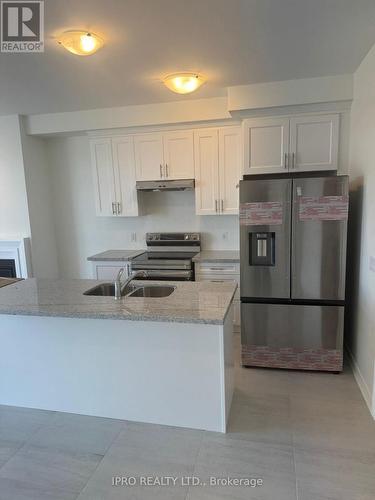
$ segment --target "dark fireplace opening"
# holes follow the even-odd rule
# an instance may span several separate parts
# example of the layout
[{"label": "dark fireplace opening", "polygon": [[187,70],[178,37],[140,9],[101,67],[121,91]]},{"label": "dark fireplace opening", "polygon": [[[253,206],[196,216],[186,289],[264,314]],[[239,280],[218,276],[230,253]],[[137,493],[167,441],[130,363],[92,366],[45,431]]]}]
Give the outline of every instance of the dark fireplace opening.
[{"label": "dark fireplace opening", "polygon": [[16,278],[16,273],[15,260],[13,259],[0,259],[0,277],[11,278]]}]

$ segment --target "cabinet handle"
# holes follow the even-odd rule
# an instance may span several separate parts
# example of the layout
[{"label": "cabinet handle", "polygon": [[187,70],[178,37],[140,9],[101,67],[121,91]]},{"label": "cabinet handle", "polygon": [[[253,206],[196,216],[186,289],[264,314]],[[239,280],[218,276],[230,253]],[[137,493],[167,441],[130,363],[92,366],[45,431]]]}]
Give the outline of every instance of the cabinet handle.
[{"label": "cabinet handle", "polygon": [[284,169],[287,169],[288,167],[288,154],[286,153],[284,153]]},{"label": "cabinet handle", "polygon": [[219,200],[215,199],[215,211],[217,214],[218,210],[218,201]]},{"label": "cabinet handle", "polygon": [[224,203],[222,198],[221,200],[221,212],[225,211],[224,210]]},{"label": "cabinet handle", "polygon": [[116,215],[116,205],[113,201],[112,203],[112,211],[113,215]]},{"label": "cabinet handle", "polygon": [[119,202],[117,202],[117,213],[118,215],[121,214],[122,210],[121,207],[121,203]]},{"label": "cabinet handle", "polygon": [[160,165],[160,177],[162,180],[163,176],[163,168],[161,163]]},{"label": "cabinet handle", "polygon": [[295,152],[293,152],[292,155],[292,169],[296,168],[295,167]]},{"label": "cabinet handle", "polygon": [[166,178],[168,178],[169,174],[168,169],[168,165],[166,162],[165,166]]}]

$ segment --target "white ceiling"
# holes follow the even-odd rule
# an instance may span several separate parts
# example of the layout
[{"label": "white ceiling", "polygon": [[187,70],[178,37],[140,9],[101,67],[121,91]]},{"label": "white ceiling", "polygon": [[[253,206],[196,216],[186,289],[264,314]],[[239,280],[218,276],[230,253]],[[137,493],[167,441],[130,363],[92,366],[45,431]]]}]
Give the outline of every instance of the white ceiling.
[{"label": "white ceiling", "polygon": [[[45,0],[46,35],[46,49],[44,54],[0,54],[0,114],[20,113],[31,114],[160,102],[225,95],[225,88],[232,85],[349,73],[353,73],[375,41],[375,0]],[[57,45],[55,36],[65,30],[79,28],[89,29],[103,36],[107,45],[92,57],[76,57]],[[167,73],[180,70],[202,71],[209,77],[208,83],[191,96],[179,96],[167,90],[160,82],[160,77]]]}]

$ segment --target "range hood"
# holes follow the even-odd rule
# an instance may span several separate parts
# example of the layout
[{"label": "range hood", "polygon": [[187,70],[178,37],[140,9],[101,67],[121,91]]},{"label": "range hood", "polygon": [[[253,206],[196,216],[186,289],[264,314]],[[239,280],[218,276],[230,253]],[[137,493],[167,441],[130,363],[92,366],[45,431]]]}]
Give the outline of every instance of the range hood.
[{"label": "range hood", "polygon": [[146,191],[150,192],[155,191],[180,191],[193,190],[195,184],[194,179],[184,179],[180,180],[167,180],[145,181],[136,181],[136,189],[139,191]]}]

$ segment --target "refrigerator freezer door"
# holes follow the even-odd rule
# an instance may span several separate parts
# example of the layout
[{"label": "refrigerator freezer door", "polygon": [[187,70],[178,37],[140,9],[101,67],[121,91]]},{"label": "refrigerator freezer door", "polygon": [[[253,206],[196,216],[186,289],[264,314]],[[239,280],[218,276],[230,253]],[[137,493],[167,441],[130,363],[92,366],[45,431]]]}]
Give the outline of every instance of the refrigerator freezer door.
[{"label": "refrigerator freezer door", "polygon": [[293,211],[292,234],[292,278],[291,293],[292,299],[311,300],[335,300],[340,301],[345,299],[345,279],[346,257],[347,224],[348,180],[347,176],[321,178],[293,179]]},{"label": "refrigerator freezer door", "polygon": [[242,364],[246,366],[275,367],[281,368],[336,371],[342,371],[343,353],[344,306],[279,304],[265,304],[241,303],[241,326]]},{"label": "refrigerator freezer door", "polygon": [[331,306],[284,304],[241,303],[241,339],[242,345],[261,346],[267,346],[273,348],[318,349],[342,349],[344,312],[344,306]]},{"label": "refrigerator freezer door", "polygon": [[266,298],[290,298],[290,245],[291,223],[291,201],[292,181],[288,179],[268,179],[266,180],[249,180],[240,182],[240,247],[241,261],[240,265],[241,279],[241,297]]}]

